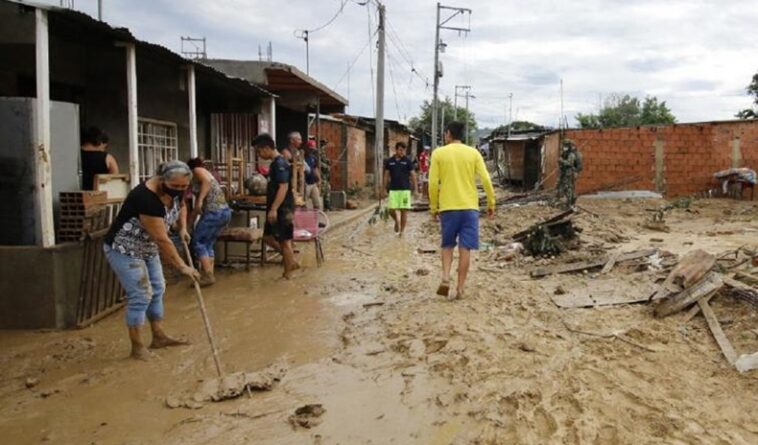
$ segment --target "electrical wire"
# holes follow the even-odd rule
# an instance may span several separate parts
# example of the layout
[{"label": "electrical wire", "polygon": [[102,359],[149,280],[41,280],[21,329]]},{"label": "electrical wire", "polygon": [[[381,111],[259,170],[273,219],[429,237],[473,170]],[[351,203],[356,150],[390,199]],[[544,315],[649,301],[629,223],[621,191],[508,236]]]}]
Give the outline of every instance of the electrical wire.
[{"label": "electrical wire", "polygon": [[346,5],[348,0],[341,0],[341,4],[339,8],[332,18],[324,24],[314,29],[309,30],[305,31],[310,34],[320,31],[331,25],[344,10],[345,5]]},{"label": "electrical wire", "polygon": [[361,56],[373,41],[373,38],[376,34],[376,30],[373,35],[369,39],[353,59],[351,63],[349,64],[348,68],[342,75],[334,86],[332,90],[337,90],[337,89],[345,79],[350,71],[357,62]]},{"label": "electrical wire", "polygon": [[[370,74],[371,80],[372,102],[373,114],[376,115],[376,93],[374,85],[374,77],[373,56],[373,52],[370,46],[369,49],[369,56]],[[376,33],[372,33],[372,29],[371,12],[370,4],[368,1],[366,4],[367,8],[367,12],[368,32],[370,42],[372,42],[373,36]]]},{"label": "electrical wire", "polygon": [[396,87],[394,79],[393,68],[393,59],[389,51],[386,52],[388,64],[388,69],[390,76],[394,99],[397,116],[397,120],[402,122],[406,119],[401,119],[401,114],[398,99]]}]

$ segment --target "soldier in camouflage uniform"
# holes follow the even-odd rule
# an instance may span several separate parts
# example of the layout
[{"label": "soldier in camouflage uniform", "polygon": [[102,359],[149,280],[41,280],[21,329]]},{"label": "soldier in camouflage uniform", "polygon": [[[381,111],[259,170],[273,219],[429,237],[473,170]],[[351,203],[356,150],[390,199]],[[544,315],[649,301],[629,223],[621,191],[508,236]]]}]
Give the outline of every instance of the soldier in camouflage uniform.
[{"label": "soldier in camouflage uniform", "polygon": [[331,162],[327,155],[327,141],[322,140],[320,144],[319,152],[321,179],[321,187],[322,199],[324,210],[331,210],[331,206],[330,195],[331,191],[330,180],[330,176]]},{"label": "soldier in camouflage uniform", "polygon": [[558,199],[566,198],[566,207],[571,208],[576,204],[576,191],[575,193],[576,178],[583,168],[581,154],[577,151],[575,143],[569,139],[564,139],[562,143],[562,148],[561,155],[558,161],[559,165],[560,173],[558,185]]}]

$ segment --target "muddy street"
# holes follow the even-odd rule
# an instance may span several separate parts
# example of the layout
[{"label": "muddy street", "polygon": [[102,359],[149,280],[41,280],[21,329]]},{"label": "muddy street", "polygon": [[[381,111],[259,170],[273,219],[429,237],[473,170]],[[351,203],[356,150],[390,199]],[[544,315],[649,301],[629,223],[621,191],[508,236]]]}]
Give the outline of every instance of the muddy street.
[{"label": "muddy street", "polygon": [[[316,268],[312,247],[303,247],[300,257],[307,268],[292,281],[279,281],[276,266],[220,272],[218,284],[203,291],[227,372],[258,370],[275,363],[286,367],[286,374],[270,391],[252,392],[234,400],[170,408],[166,400],[191,394],[202,382],[216,375],[192,289],[185,282],[168,287],[166,329],[191,339],[191,346],[158,351],[149,363],[127,359],[129,348],[121,312],[85,330],[58,332],[1,332],[0,337],[0,433],[5,443],[170,444],[330,444],[671,443],[758,444],[758,427],[754,414],[758,408],[758,373],[740,374],[725,361],[702,316],[683,324],[681,314],[656,320],[648,303],[562,310],[550,299],[558,287],[567,290],[593,286],[604,279],[619,292],[634,292],[651,279],[651,273],[620,266],[604,277],[581,274],[553,275],[536,281],[528,275],[531,269],[589,257],[594,249],[621,251],[655,247],[680,256],[696,246],[714,254],[756,243],[758,206],[720,199],[694,202],[692,211],[675,210],[668,219],[669,233],[652,232],[643,228],[644,207],[660,203],[614,200],[580,200],[583,211],[574,218],[582,230],[580,247],[557,258],[498,261],[493,256],[501,234],[514,233],[552,212],[548,207],[535,204],[499,210],[495,223],[482,220],[483,249],[474,259],[467,298],[448,302],[434,295],[439,273],[438,254],[428,253],[438,245],[438,232],[426,213],[412,213],[404,240],[393,235],[389,222],[369,226],[359,221],[327,235],[325,266]],[[758,313],[750,304],[723,295],[711,302],[737,352],[758,351]],[[321,404],[321,409],[293,417],[296,408]]]}]

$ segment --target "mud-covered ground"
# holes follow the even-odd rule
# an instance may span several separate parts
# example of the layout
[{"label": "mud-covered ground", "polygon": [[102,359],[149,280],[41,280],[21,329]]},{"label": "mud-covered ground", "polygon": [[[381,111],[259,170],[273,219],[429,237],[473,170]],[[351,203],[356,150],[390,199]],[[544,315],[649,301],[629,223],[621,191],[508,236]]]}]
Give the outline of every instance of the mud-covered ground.
[{"label": "mud-covered ground", "polygon": [[[662,201],[580,200],[581,210],[574,220],[582,231],[577,249],[553,259],[503,258],[498,252],[511,234],[556,211],[540,204],[501,209],[495,222],[482,221],[484,248],[474,260],[466,300],[447,302],[434,295],[440,267],[437,254],[418,252],[437,245],[437,230],[425,213],[413,213],[405,240],[393,237],[391,224],[354,225],[328,235],[325,266],[316,269],[312,249],[304,247],[300,257],[308,268],[293,281],[278,281],[278,267],[221,272],[218,284],[204,291],[227,371],[255,371],[273,363],[287,362],[287,374],[274,389],[192,409],[166,407],[166,399],[189,393],[216,375],[192,290],[184,283],[168,288],[166,328],[193,340],[189,347],[158,351],[154,360],[142,363],[127,359],[129,349],[121,313],[80,332],[0,332],[0,436],[6,444],[129,444],[551,444],[753,444],[758,443],[758,371],[741,375],[726,362],[701,315],[684,325],[682,313],[656,320],[648,303],[585,309],[560,309],[550,300],[558,287],[565,291],[611,285],[621,293],[643,292],[663,273],[641,261],[616,266],[606,277],[590,273],[531,279],[531,269],[651,247],[680,256],[697,247],[715,254],[742,247],[758,248],[758,204],[707,199],[667,214],[668,233],[644,229],[645,220]],[[710,302],[738,354],[758,351],[758,309],[724,292]],[[306,429],[288,421],[298,406],[320,403],[326,411]]]}]

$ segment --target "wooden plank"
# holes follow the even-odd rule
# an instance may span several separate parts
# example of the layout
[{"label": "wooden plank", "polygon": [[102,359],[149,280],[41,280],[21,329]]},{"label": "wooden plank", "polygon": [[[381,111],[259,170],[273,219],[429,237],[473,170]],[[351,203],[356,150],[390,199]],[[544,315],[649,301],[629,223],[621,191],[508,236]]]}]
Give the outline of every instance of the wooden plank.
[{"label": "wooden plank", "polygon": [[[691,308],[686,315],[683,320],[683,324],[685,324],[692,320],[697,314],[701,312],[700,306],[697,304]],[[718,293],[712,293],[701,300],[709,304],[712,299]]]},{"label": "wooden plank", "polygon": [[757,291],[755,288],[740,281],[727,277],[723,277],[723,282],[728,286],[736,289],[755,292]]},{"label": "wooden plank", "polygon": [[702,300],[698,301],[698,303],[702,312],[715,339],[722,351],[728,362],[732,365],[736,362],[737,356],[731,344],[721,328],[719,322],[708,303]]},{"label": "wooden plank", "polygon": [[[747,284],[746,289],[751,289],[749,286],[754,286],[758,286],[758,276],[745,272],[738,272],[734,275],[734,279],[743,282]],[[731,287],[736,287],[735,285]]]},{"label": "wooden plank", "polygon": [[661,318],[676,313],[705,298],[715,293],[722,288],[724,284],[719,274],[711,272],[697,283],[677,294],[668,297],[662,300],[660,304],[654,309],[654,316]]},{"label": "wooden plank", "polygon": [[[582,271],[602,267],[608,262],[608,258],[603,258],[598,260],[592,261],[572,263],[563,265],[546,268],[537,268],[530,273],[533,278],[539,278],[553,274],[559,274]],[[634,260],[654,255],[659,250],[655,249],[641,250],[620,254],[617,259],[616,263]]]},{"label": "wooden plank", "polygon": [[[624,280],[616,278],[605,278],[585,283],[584,287],[574,289],[562,295],[551,294],[551,299],[558,307],[565,308],[574,308],[608,306],[639,303],[648,301],[649,296],[653,291],[656,286],[652,283],[640,283],[638,287],[634,288],[630,288]],[[545,284],[544,288],[546,292],[551,292]]]},{"label": "wooden plank", "polygon": [[617,254],[613,254],[600,272],[600,275],[604,275],[610,272],[613,268],[614,267],[619,255]]}]

